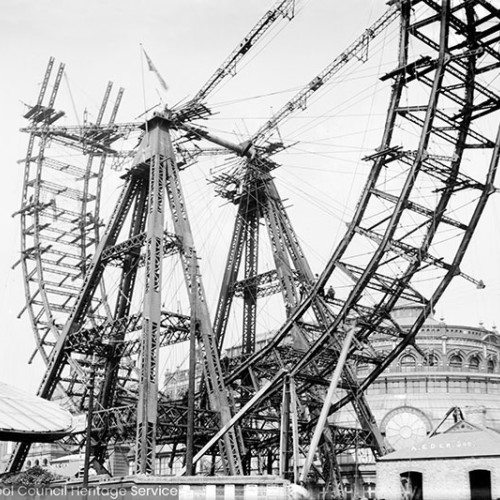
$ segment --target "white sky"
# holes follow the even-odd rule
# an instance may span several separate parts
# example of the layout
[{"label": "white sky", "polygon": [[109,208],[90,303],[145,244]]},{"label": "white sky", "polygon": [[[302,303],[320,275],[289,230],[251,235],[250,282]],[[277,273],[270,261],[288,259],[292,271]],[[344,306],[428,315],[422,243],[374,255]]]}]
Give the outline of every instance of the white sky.
[{"label": "white sky", "polygon": [[[252,0],[237,3],[233,0],[85,0],[3,0],[0,22],[0,38],[2,49],[2,79],[0,85],[1,130],[4,176],[0,191],[0,223],[4,242],[0,249],[0,380],[33,390],[38,386],[41,375],[40,365],[27,366],[27,361],[35,346],[27,317],[15,318],[25,303],[20,266],[13,271],[11,267],[19,258],[19,219],[10,217],[20,206],[23,166],[16,163],[25,153],[27,135],[17,131],[25,124],[22,115],[25,110],[22,102],[34,103],[49,56],[54,56],[57,64],[65,61],[67,77],[80,118],[86,106],[91,116],[96,111],[108,80],[126,89],[118,121],[133,121],[138,114],[158,100],[149,74],[144,74],[144,91],[140,47],[142,43],[169,86],[167,99],[170,104],[193,95],[273,2]],[[339,2],[328,0],[303,0],[304,7],[290,24],[280,25],[283,30],[269,45],[265,43],[245,61],[235,79],[228,82],[210,101],[216,102],[297,88],[309,81],[384,11],[386,2],[379,0],[354,0]],[[437,309],[437,317],[443,315],[448,323],[478,324],[482,320],[487,327],[500,323],[500,205],[498,195],[491,201],[462,270],[485,281],[488,287],[480,292],[467,283],[454,284]],[[273,102],[257,103],[253,110],[260,119],[238,118],[232,128],[244,139],[244,130],[257,128],[269,113],[270,105],[275,110],[293,94],[280,92]],[[298,225],[311,233],[307,238],[311,247],[315,247],[314,237],[322,238],[323,219],[315,219]],[[71,109],[66,108],[69,124],[76,121]],[[328,256],[324,255],[315,262],[315,272]],[[324,125],[326,132],[336,124]],[[374,90],[372,106],[377,105]]]}]

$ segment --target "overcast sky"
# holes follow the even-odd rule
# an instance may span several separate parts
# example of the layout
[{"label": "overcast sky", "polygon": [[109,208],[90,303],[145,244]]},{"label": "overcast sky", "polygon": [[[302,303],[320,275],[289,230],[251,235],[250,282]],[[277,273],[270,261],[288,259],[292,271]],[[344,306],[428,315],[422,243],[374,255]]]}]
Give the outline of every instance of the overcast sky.
[{"label": "overcast sky", "polygon": [[[147,107],[156,103],[159,97],[150,74],[145,74],[140,48],[142,43],[169,86],[168,94],[162,96],[171,104],[193,95],[273,2],[262,0],[235,1],[231,0],[85,0],[3,0],[0,27],[3,66],[0,93],[2,116],[0,121],[3,150],[3,181],[0,186],[0,221],[3,243],[0,247],[0,309],[2,320],[0,331],[0,380],[33,390],[38,386],[42,370],[39,364],[28,367],[27,362],[35,347],[27,317],[16,318],[25,304],[20,266],[12,271],[11,267],[19,258],[19,219],[10,215],[20,208],[23,168],[17,161],[25,155],[27,135],[17,131],[23,125],[24,103],[34,103],[50,55],[66,64],[66,76],[62,85],[70,87],[78,117],[68,109],[68,123],[80,120],[84,109],[95,114],[108,80],[126,89],[119,121],[132,121]],[[354,0],[339,2],[328,0],[305,0],[298,4],[297,19],[280,25],[266,42],[241,67],[236,78],[225,85],[213,98],[215,102],[265,93],[276,93],[275,110],[293,94],[282,92],[305,84],[385,10],[384,0]],[[489,206],[474,243],[464,271],[486,282],[487,288],[479,293],[473,286],[453,286],[436,313],[448,322],[476,325],[482,320],[487,327],[500,323],[500,204],[496,198]],[[260,124],[250,118],[235,125],[241,136]],[[266,101],[266,111],[273,104]]]}]

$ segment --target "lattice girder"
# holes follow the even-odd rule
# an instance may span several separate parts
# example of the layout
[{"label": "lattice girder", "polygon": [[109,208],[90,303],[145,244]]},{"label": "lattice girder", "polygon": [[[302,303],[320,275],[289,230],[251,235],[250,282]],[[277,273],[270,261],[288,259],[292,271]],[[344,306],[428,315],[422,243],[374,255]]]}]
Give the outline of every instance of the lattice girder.
[{"label": "lattice girder", "polygon": [[[461,273],[458,263],[462,258],[487,197],[493,192],[491,180],[496,169],[498,140],[474,129],[479,110],[493,112],[496,107],[473,102],[484,100],[484,92],[493,93],[478,83],[479,92],[474,92],[478,58],[475,44],[484,44],[476,39],[474,25],[476,21],[473,2],[452,6],[446,0],[436,14],[431,12],[418,24],[412,23],[409,3],[402,2],[403,17],[399,69],[389,75],[394,81],[392,97],[382,144],[372,159],[374,166],[348,231],[313,290],[318,293],[333,273],[348,268],[354,283],[347,297],[337,301],[336,318],[316,339],[312,347],[288,368],[293,376],[302,377],[318,360],[330,338],[335,337],[337,328],[348,318],[360,318],[358,339],[367,339],[378,330],[399,339],[398,346],[373,372],[362,384],[363,389],[410,343],[432,306],[454,276],[462,275],[477,284],[482,283]],[[267,346],[236,368],[228,377],[228,381],[234,380],[249,367],[265,366],[269,369],[276,364],[276,353],[298,320],[313,303],[314,292],[298,308]],[[423,304],[423,313],[408,335],[395,328],[388,328],[389,313],[401,296]],[[462,157],[469,151],[479,149],[493,149],[491,164],[481,179],[461,170]],[[432,257],[436,236],[440,234],[442,224],[454,229],[459,244],[451,251],[449,258]],[[452,216],[447,212],[457,190],[478,193],[475,210]],[[349,261],[350,247],[361,241],[360,233],[370,237],[377,236],[370,259],[363,262]],[[394,128],[404,128],[404,120],[420,126],[420,138],[416,146],[392,142]],[[409,47],[412,36],[437,52],[426,64],[410,65]],[[442,269],[434,292],[423,294],[415,284],[419,275],[430,268]],[[430,177],[434,180],[432,204],[423,205],[414,195],[416,185],[422,191]],[[382,170],[387,178],[404,173],[406,180],[395,186],[398,191],[397,196],[378,180]],[[400,102],[403,92],[411,99],[415,82],[421,83],[421,75],[428,90],[426,96],[419,87],[415,92],[416,103],[401,107]],[[320,376],[327,377],[335,365],[335,359],[323,367]],[[451,31],[455,39],[461,35],[464,42],[447,46]],[[373,304],[371,313],[362,297],[368,290]],[[459,106],[459,111],[449,115],[447,101]],[[334,406],[336,411],[354,397],[349,396]],[[462,9],[465,21],[455,18]],[[440,165],[437,174],[431,166]],[[311,388],[311,381],[301,387]],[[434,25],[439,29],[425,31]],[[378,220],[373,216],[381,212]],[[486,53],[494,55],[484,47]]]},{"label": "lattice girder", "polygon": [[[273,374],[279,373],[278,382],[292,381],[296,392],[301,445],[306,450],[332,373],[339,359],[345,325],[354,320],[358,327],[339,386],[344,395],[331,409],[331,413],[351,403],[363,429],[328,428],[337,454],[362,443],[377,453],[385,450],[363,391],[414,339],[421,325],[454,277],[462,277],[480,286],[482,281],[461,271],[462,259],[493,186],[500,153],[500,140],[481,126],[486,118],[499,121],[500,89],[493,83],[499,67],[499,11],[485,0],[394,1],[379,27],[382,31],[400,12],[400,41],[397,67],[380,78],[392,86],[386,121],[379,148],[364,159],[373,165],[347,231],[317,280],[313,274],[288,217],[271,172],[279,166],[268,158],[275,151],[256,145],[264,136],[233,146],[227,141],[214,142],[244,158],[233,175],[219,175],[216,190],[238,207],[213,328],[199,270],[176,158],[179,148],[169,138],[172,127],[186,140],[215,139],[206,129],[184,123],[208,114],[208,109],[194,101],[185,108],[157,116],[143,133],[141,152],[151,153],[146,138],[157,125],[162,131],[162,152],[135,161],[135,172],[124,175],[128,184],[104,233],[99,215],[106,155],[127,159],[132,152],[116,150],[112,142],[136,129],[136,124],[114,125],[120,92],[107,125],[102,120],[111,89],[108,84],[97,122],[76,128],[52,125],[60,116],[53,106],[62,70],[58,74],[48,105],[42,105],[54,61],[50,62],[38,102],[27,114],[30,124],[21,215],[23,235],[22,261],[26,282],[26,301],[40,351],[48,367],[39,394],[49,398],[59,382],[83,409],[88,399],[84,370],[90,366],[89,355],[95,353],[103,381],[95,424],[102,460],[106,441],[131,438],[131,409],[141,400],[147,408],[150,398],[144,389],[150,382],[150,394],[156,394],[157,348],[187,340],[193,317],[199,326],[202,382],[197,402],[196,446],[206,444],[200,427],[227,429],[219,453],[227,473],[252,469],[240,454],[246,449],[250,458],[266,459],[269,470],[281,456],[283,473],[296,470],[298,438],[290,415],[283,416],[286,433],[280,441],[280,407],[294,411],[278,389],[270,391],[249,408],[243,406]],[[185,406],[165,401],[162,395],[158,404],[140,414],[138,441],[143,447],[141,472],[152,471],[155,443],[169,444],[172,460],[185,453]],[[178,253],[191,306],[191,317],[160,310],[158,289],[162,260]],[[286,320],[265,346],[255,352],[259,299],[282,294]],[[236,298],[243,298],[241,356],[221,364],[220,357],[232,305]],[[408,332],[404,332],[390,314],[401,298],[419,304],[423,311]],[[145,273],[155,310],[134,315],[130,310],[138,273]],[[141,208],[164,213],[168,203],[175,231],[167,233],[157,220],[153,234],[147,231]],[[72,165],[49,156],[51,142],[90,155],[85,165]],[[123,292],[112,310],[102,277],[112,267],[121,272],[120,288]],[[264,239],[259,224],[265,222],[275,269],[259,272],[259,247]],[[307,105],[306,98],[322,86],[323,80],[315,79],[282,113],[285,117]],[[389,337],[396,347],[381,359],[369,345],[374,337]],[[324,297],[325,284],[347,275],[351,283],[333,297]],[[128,182],[134,176],[151,183],[150,170],[159,175],[146,200],[141,182]],[[142,341],[150,359],[141,368],[130,361],[138,358]],[[324,461],[323,476],[334,484],[334,465]],[[350,48],[362,57],[370,34]],[[25,447],[14,456],[12,468],[18,467],[26,453]],[[356,363],[370,364],[368,375],[356,374]],[[492,154],[489,167],[475,161],[484,153]],[[130,218],[132,229],[126,238],[117,236]],[[261,128],[264,135],[277,125],[272,119]],[[237,428],[227,425],[236,411],[240,420]],[[338,60],[328,71],[332,74],[348,61]],[[45,172],[53,172],[74,183],[55,180]],[[228,187],[236,178],[241,189],[230,192]],[[204,399],[210,400],[212,412],[202,409]],[[478,168],[467,168],[467,159]],[[140,323],[143,316],[152,323]]]}]

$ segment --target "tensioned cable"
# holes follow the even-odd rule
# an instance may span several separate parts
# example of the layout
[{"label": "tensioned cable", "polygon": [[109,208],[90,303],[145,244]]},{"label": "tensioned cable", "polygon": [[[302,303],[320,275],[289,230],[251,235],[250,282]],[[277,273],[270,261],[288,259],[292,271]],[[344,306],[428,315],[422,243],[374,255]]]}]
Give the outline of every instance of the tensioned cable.
[{"label": "tensioned cable", "polygon": [[[224,108],[224,107],[249,101],[261,99],[278,95],[295,93],[303,88],[305,86],[301,85],[281,90],[235,99],[210,104],[210,109]],[[358,69],[355,74],[350,78],[345,78],[337,77],[333,78],[324,84],[325,88],[337,86],[335,85],[356,81],[360,81],[372,77],[376,77],[380,76],[380,73],[368,72],[368,70],[363,71]],[[215,115],[210,117],[210,120],[226,119],[230,119],[235,117],[222,117],[220,118]],[[395,63],[391,61],[383,64],[382,66],[393,67]],[[264,116],[256,118],[265,120],[269,119],[269,116]],[[300,118],[299,116],[291,116],[290,119],[295,119]]]},{"label": "tensioned cable", "polygon": [[[269,46],[272,42],[288,25],[288,23],[283,25],[280,29],[263,44],[261,44],[257,51],[252,53],[252,55],[242,60],[238,73],[239,73],[259,55]],[[304,0],[301,6],[297,7],[297,0],[294,6],[295,10],[294,15],[294,19],[301,12],[304,7],[311,0]],[[228,84],[230,80],[226,79],[220,83],[217,87],[210,95],[215,95]],[[268,34],[272,35],[277,28],[276,23],[269,29]],[[210,104],[209,107],[213,107]]]},{"label": "tensioned cable", "polygon": [[[353,63],[346,67],[341,70],[340,75],[337,77],[341,82],[340,78],[352,72],[356,71],[356,68],[362,63],[359,61],[354,61]],[[324,99],[325,93],[321,92],[312,96],[307,106],[310,107],[316,102],[321,99]],[[385,40],[376,51],[375,53],[380,55],[384,54]],[[365,91],[371,91],[371,89],[363,89],[357,94],[350,98],[347,102],[353,101],[355,99]],[[345,106],[346,102],[336,105],[323,113],[323,115],[335,110],[340,106]],[[307,130],[306,125],[304,125],[297,129],[292,133],[292,137],[294,137],[293,134]],[[327,93],[331,92],[334,86],[333,83]],[[382,62],[383,61],[379,61],[379,69]],[[328,88],[328,84],[324,86]],[[380,75],[380,68],[378,73]],[[371,57],[374,58],[373,54]],[[315,122],[316,125],[319,124]]]},{"label": "tensioned cable", "polygon": [[77,123],[78,126],[81,130],[82,126],[79,119],[77,110],[74,98],[71,89],[66,69],[65,69],[63,73],[63,74],[67,87],[71,102]]},{"label": "tensioned cable", "polygon": [[[344,110],[352,109],[355,103],[357,105],[367,99],[374,96],[371,94],[372,88],[364,88],[347,100],[340,103],[337,103],[333,106],[325,111],[320,117],[312,119],[310,123],[303,124],[286,134],[286,139],[292,142],[294,140],[300,140],[300,135],[302,135],[313,127],[320,125],[330,118],[331,114],[335,112],[335,115],[341,115]],[[387,89],[383,87],[376,91],[381,93]],[[370,95],[366,94],[370,93]]]}]

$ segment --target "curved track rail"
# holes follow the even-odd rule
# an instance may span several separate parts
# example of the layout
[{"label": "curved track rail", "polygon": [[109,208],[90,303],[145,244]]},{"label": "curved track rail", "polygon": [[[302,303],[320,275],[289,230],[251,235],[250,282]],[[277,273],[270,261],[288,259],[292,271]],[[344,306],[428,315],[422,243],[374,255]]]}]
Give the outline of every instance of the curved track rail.
[{"label": "curved track rail", "polygon": [[[486,120],[498,122],[500,89],[485,84],[499,70],[500,54],[496,48],[499,13],[488,1],[399,1],[400,20],[398,67],[380,78],[393,85],[384,130],[378,149],[365,159],[373,165],[348,230],[316,281],[289,219],[271,173],[277,165],[252,141],[239,145],[217,142],[243,157],[237,179],[239,190],[230,191],[231,177],[222,178],[220,193],[238,207],[218,303],[211,326],[197,265],[193,239],[185,211],[175,149],[168,145],[171,131],[187,131],[187,138],[218,140],[208,133],[185,122],[194,117],[184,110],[153,119],[146,134],[159,134],[157,150],[152,152],[143,140],[110,223],[104,232],[99,230],[102,175],[108,157],[124,156],[112,147],[114,140],[135,129],[135,124],[114,125],[121,90],[107,125],[101,124],[111,88],[107,88],[97,123],[74,129],[53,126],[58,117],[53,105],[60,80],[58,73],[50,103],[42,105],[53,61],[49,65],[38,103],[26,115],[31,120],[21,215],[23,268],[26,281],[26,301],[39,349],[48,369],[39,393],[49,398],[60,384],[78,408],[84,409],[88,400],[85,370],[93,353],[104,376],[94,423],[97,457],[103,459],[106,442],[134,440],[136,402],[147,398],[140,390],[143,378],[131,361],[147,348],[132,334],[140,330],[145,312],[131,310],[136,271],[142,265],[156,274],[151,255],[165,257],[179,252],[192,308],[191,317],[159,311],[159,346],[180,342],[196,331],[205,360],[202,383],[196,404],[194,429],[222,427],[219,455],[228,473],[252,472],[255,461],[266,462],[270,471],[279,461],[280,473],[298,481],[299,447],[306,449],[344,340],[345,325],[356,322],[356,333],[340,383],[344,396],[330,408],[331,413],[352,403],[362,430],[328,427],[320,453],[325,481],[337,489],[335,456],[359,439],[376,454],[385,453],[384,443],[362,391],[414,340],[422,324],[454,276],[482,284],[461,271],[460,264],[493,187],[500,151],[500,138],[484,132]],[[144,175],[144,165],[154,169],[165,164],[166,180],[158,179],[157,193],[164,181],[176,234],[164,234],[163,250],[154,250],[145,209],[154,205]],[[156,442],[170,445],[171,461],[184,456],[188,408],[179,402],[171,404],[162,396],[156,411]],[[257,351],[255,326],[259,298],[280,292],[287,319],[272,339]],[[234,300],[243,299],[241,355],[221,364],[220,354]],[[390,313],[400,299],[421,305],[422,312],[409,331],[403,331]],[[49,142],[76,149],[87,152],[86,164],[77,167],[49,158]],[[275,270],[259,274],[260,221],[264,222],[274,256]],[[106,265],[122,269],[120,293],[113,311],[103,283]],[[333,297],[325,297],[321,290],[339,275],[350,277],[352,286]],[[382,358],[369,346],[372,338],[391,338],[394,348]],[[28,450],[21,447],[13,457],[10,468],[19,468]],[[206,434],[194,432],[198,449],[207,442]],[[143,449],[147,471],[155,454]],[[118,237],[128,219],[131,223],[124,241]],[[148,350],[153,366],[156,346]],[[51,179],[50,171],[58,172],[58,183]],[[151,158],[143,164],[138,157],[145,154]],[[224,395],[229,387],[232,395],[229,401]],[[360,363],[370,368],[358,372]],[[89,260],[88,247],[96,254]]]}]

